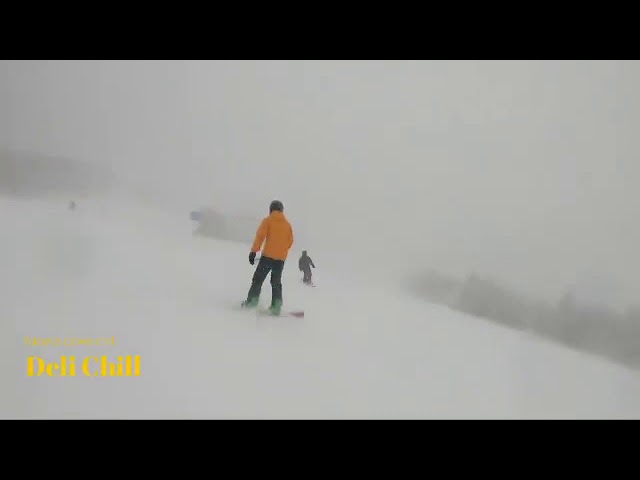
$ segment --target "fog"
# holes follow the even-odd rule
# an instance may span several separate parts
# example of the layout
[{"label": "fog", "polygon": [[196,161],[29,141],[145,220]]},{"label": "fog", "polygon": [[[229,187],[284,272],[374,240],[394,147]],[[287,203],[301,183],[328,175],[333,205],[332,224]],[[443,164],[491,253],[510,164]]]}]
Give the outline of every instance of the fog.
[{"label": "fog", "polygon": [[281,199],[297,233],[296,250],[308,249],[317,264],[346,268],[374,276],[398,275],[427,267],[462,276],[473,270],[496,277],[530,295],[556,299],[572,285],[605,302],[626,305],[637,300],[640,227],[638,208],[640,97],[635,93],[640,82],[639,62],[597,61],[5,61],[0,63],[0,149],[69,158],[113,171],[129,191],[165,206],[185,211],[206,204],[243,215],[264,216],[272,199]]}]

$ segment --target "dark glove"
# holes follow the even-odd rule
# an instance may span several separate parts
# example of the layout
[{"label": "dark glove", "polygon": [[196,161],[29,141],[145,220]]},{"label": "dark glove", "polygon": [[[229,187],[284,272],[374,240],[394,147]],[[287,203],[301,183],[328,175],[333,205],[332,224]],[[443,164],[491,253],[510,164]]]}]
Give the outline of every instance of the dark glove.
[{"label": "dark glove", "polygon": [[250,252],[249,257],[249,263],[252,265],[254,265],[255,262],[256,252]]}]

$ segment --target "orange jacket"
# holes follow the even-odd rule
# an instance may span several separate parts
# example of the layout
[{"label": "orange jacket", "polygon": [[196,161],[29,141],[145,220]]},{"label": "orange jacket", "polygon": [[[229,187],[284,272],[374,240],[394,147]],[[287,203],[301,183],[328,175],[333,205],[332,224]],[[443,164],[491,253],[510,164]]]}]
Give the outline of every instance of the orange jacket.
[{"label": "orange jacket", "polygon": [[292,227],[282,212],[278,211],[273,211],[270,215],[266,217],[261,221],[254,240],[251,251],[256,253],[261,250],[262,244],[266,241],[261,255],[278,260],[286,260],[294,239]]}]

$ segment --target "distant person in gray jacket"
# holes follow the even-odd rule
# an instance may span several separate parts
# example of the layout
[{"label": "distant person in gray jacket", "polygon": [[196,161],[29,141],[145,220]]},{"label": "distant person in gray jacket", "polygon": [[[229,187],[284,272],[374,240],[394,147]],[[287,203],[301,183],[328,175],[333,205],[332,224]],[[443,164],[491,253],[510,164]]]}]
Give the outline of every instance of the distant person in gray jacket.
[{"label": "distant person in gray jacket", "polygon": [[311,258],[307,254],[307,250],[302,251],[302,255],[299,260],[299,270],[303,272],[303,282],[306,284],[312,284],[311,277],[312,277],[311,268],[316,268]]}]

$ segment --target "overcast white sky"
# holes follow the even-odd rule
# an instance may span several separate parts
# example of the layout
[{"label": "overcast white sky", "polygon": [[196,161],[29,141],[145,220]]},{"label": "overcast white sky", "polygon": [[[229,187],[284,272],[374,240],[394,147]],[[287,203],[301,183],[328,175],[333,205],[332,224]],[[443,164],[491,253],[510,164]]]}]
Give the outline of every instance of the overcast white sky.
[{"label": "overcast white sky", "polygon": [[122,175],[184,208],[209,204],[240,213],[262,216],[272,198],[279,198],[302,235],[297,247],[320,259],[366,264],[383,274],[389,266],[435,267],[452,273],[477,272],[493,274],[533,294],[558,296],[565,287],[579,280],[588,286],[611,285],[611,296],[638,299],[639,192],[640,112],[640,64],[630,61],[170,61],[0,61],[0,147],[66,156],[112,167]]}]

